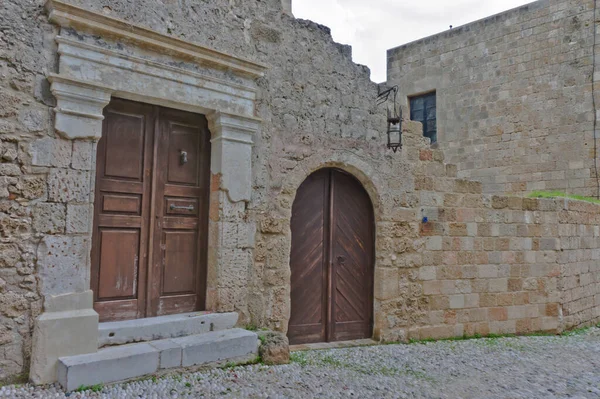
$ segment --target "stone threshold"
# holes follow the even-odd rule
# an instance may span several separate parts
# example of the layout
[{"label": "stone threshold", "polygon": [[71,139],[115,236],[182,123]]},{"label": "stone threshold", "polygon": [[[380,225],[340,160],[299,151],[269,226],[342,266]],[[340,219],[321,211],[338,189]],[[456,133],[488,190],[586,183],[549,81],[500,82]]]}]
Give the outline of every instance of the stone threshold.
[{"label": "stone threshold", "polygon": [[255,358],[258,354],[258,337],[256,333],[242,329],[231,329],[175,338],[109,347],[102,349],[95,353],[63,357],[59,358],[58,365],[58,381],[66,391],[71,391],[80,387],[111,383],[129,380],[146,376],[171,369],[184,368],[196,366],[207,366],[226,362],[242,363]]},{"label": "stone threshold", "polygon": [[186,336],[231,329],[237,324],[238,314],[234,312],[226,313],[198,312],[189,313],[113,322],[104,322],[99,324],[98,339],[98,348],[131,343],[182,337]]},{"label": "stone threshold", "polygon": [[369,346],[378,345],[379,343],[372,339],[359,339],[355,340],[332,342],[312,343],[306,344],[302,344],[290,345],[290,352],[298,351],[330,349],[343,348],[365,346]]}]

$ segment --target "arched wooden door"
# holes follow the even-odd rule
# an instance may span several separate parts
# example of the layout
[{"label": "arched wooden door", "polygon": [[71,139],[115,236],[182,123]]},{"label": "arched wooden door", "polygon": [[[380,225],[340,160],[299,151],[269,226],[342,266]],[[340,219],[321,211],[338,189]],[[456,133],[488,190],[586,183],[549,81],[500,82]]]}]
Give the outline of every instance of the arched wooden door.
[{"label": "arched wooden door", "polygon": [[336,169],[322,169],[309,176],[298,190],[293,206],[291,224],[292,237],[291,256],[291,314],[288,331],[288,336],[292,344],[336,341],[367,338],[372,336],[373,313],[374,235],[374,221],[372,204],[368,195],[360,183],[351,175]]}]

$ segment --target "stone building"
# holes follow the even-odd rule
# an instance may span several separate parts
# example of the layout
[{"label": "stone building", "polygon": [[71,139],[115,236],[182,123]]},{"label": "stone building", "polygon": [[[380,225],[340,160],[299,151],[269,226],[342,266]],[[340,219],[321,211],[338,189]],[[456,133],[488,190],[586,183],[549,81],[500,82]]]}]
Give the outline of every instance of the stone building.
[{"label": "stone building", "polygon": [[437,135],[439,146],[444,149],[448,162],[457,164],[459,177],[480,180],[486,192],[505,193],[518,193],[536,190],[558,190],[574,194],[598,196],[599,190],[595,160],[594,131],[595,120],[594,85],[598,80],[593,54],[597,43],[594,24],[595,0],[554,1],[546,0],[537,2],[392,49],[388,51],[388,82],[399,85],[404,103],[408,105],[407,98],[434,92],[437,102]]},{"label": "stone building", "polygon": [[[460,169],[443,159],[456,157],[443,135],[460,135],[442,122],[445,100],[439,100],[440,148],[432,148],[421,123],[405,120],[403,149],[396,154],[386,148],[386,108],[376,106],[377,87],[366,68],[352,63],[350,47],[333,43],[328,28],[292,17],[289,0],[244,1],[240,0],[174,1],[6,0],[0,14],[0,158],[0,378],[7,379],[25,372],[34,383],[58,381],[68,388],[149,374],[159,369],[246,358],[256,353],[256,334],[237,328],[252,325],[287,333],[292,343],[362,338],[390,341],[495,333],[554,332],[599,321],[599,308],[600,210],[596,204],[567,200],[543,200],[504,196],[487,181],[469,181],[459,176],[479,178],[458,158]],[[532,14],[560,8],[567,19],[581,13],[580,39],[589,43],[584,27],[594,4],[554,0],[530,6]],[[586,106],[591,78],[569,77],[583,88],[584,101],[572,109]],[[480,112],[469,136],[494,124]],[[583,47],[571,61],[586,67],[593,55]],[[410,88],[404,90],[442,90],[442,86]],[[390,83],[404,79],[390,72]],[[577,101],[577,95],[556,102]]]}]

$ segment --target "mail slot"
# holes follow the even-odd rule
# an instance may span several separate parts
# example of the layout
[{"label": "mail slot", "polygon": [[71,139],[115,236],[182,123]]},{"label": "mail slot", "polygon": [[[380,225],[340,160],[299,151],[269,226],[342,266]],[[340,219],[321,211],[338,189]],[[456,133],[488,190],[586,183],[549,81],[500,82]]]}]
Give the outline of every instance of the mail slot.
[{"label": "mail slot", "polygon": [[193,199],[167,198],[166,203],[166,215],[175,215],[198,216],[198,204],[197,200]]}]

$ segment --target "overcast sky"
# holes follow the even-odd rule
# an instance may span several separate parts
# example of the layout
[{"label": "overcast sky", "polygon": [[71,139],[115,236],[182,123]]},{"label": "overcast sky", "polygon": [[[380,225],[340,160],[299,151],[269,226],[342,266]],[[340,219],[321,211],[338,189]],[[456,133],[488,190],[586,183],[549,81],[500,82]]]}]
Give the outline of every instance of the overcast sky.
[{"label": "overcast sky", "polygon": [[338,42],[352,45],[354,62],[370,66],[372,73],[372,80],[379,83],[386,80],[386,50],[448,29],[451,24],[455,27],[531,2],[530,0],[327,0],[292,0],[293,12],[297,18],[309,19],[330,27],[334,39]]}]

